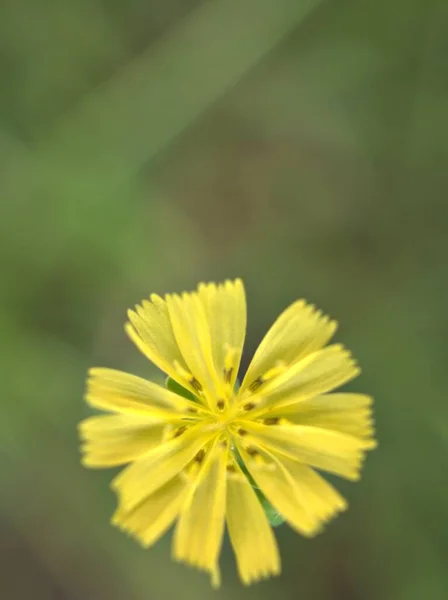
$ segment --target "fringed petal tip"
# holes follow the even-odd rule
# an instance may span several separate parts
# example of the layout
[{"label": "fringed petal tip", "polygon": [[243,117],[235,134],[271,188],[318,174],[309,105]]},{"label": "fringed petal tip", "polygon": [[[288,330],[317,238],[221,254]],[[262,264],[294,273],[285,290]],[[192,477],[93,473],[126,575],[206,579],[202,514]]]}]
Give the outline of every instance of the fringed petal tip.
[{"label": "fringed petal tip", "polygon": [[209,575],[212,588],[216,590],[220,588],[221,584],[221,574],[220,569],[218,564],[211,565],[204,561],[200,561],[192,560],[184,556],[180,556],[178,552],[173,548],[172,556],[172,560],[179,563]]},{"label": "fringed petal tip", "polygon": [[89,393],[90,388],[92,384],[99,375],[101,368],[97,367],[92,367],[87,370],[87,375],[84,388],[84,398],[88,403],[87,397]]},{"label": "fringed petal tip", "polygon": [[211,574],[211,582],[212,588],[216,590],[217,588],[218,590],[221,585],[221,575],[220,570],[218,565],[216,565],[212,571]]},{"label": "fringed petal tip", "polygon": [[[248,571],[242,572],[239,569],[239,576],[243,585],[248,586],[271,578],[280,575],[281,571],[280,559],[278,563],[267,569]],[[211,566],[205,566],[202,564],[195,563],[185,559],[182,559],[177,556],[173,555],[172,559],[189,567],[197,569],[199,571],[209,574],[211,585],[214,590],[218,590],[221,586],[221,572],[218,564]]]},{"label": "fringed petal tip", "polygon": [[251,573],[241,574],[240,572],[240,577],[243,585],[248,586],[264,581],[276,576],[280,575],[281,571],[281,567],[279,563],[276,567],[269,570],[259,571],[255,571]]},{"label": "fringed petal tip", "polygon": [[208,290],[230,289],[237,288],[235,287],[243,288],[244,286],[242,279],[237,277],[236,279],[228,278],[221,282],[215,283],[217,282],[200,282],[197,286],[197,290],[200,291],[210,289]]}]

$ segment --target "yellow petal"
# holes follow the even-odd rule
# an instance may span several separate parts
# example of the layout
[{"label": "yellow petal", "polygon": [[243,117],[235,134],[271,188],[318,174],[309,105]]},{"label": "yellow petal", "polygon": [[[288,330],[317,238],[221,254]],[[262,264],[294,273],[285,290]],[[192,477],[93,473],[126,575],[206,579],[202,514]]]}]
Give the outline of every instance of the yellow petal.
[{"label": "yellow petal", "polygon": [[303,300],[299,300],[290,306],[279,316],[266,335],[259,346],[246,373],[241,389],[242,392],[261,376],[274,367],[278,361],[290,365],[300,360],[309,354],[322,348],[332,337],[337,327],[336,321],[332,321]]},{"label": "yellow petal", "polygon": [[285,457],[276,456],[275,459],[283,472],[289,479],[293,483],[296,493],[307,510],[313,517],[322,522],[330,519],[340,512],[347,508],[347,502],[331,484],[310,467],[291,460]]},{"label": "yellow petal", "polygon": [[[137,305],[135,311],[129,310],[128,315],[129,321],[125,327],[127,334],[145,356],[159,368],[182,385],[193,391],[187,378],[180,374],[182,370],[188,370],[174,335],[167,304],[165,300],[155,294],[151,294],[150,301],[144,300],[141,305]],[[176,370],[176,362],[181,368]]]},{"label": "yellow petal", "polygon": [[283,373],[262,385],[252,398],[262,398],[260,407],[279,409],[302,400],[325,393],[346,383],[359,374],[359,369],[348,351],[339,345],[334,345],[318,351],[297,362]]},{"label": "yellow petal", "polygon": [[216,579],[217,565],[223,537],[224,528],[226,493],[226,469],[228,450],[222,446],[222,442],[215,442],[197,476],[196,481],[192,484],[186,501],[182,509],[175,531],[173,546],[173,555],[176,560],[182,561],[211,573]]},{"label": "yellow petal", "polygon": [[319,532],[323,523],[347,507],[346,502],[335,489],[309,467],[277,454],[266,452],[270,467],[260,467],[250,459],[243,449],[242,455],[253,478],[268,500],[293,528],[305,536],[312,536]]},{"label": "yellow petal", "polygon": [[152,448],[161,443],[165,425],[158,422],[154,423],[152,420],[139,417],[132,417],[125,415],[115,415],[111,416],[97,416],[86,419],[79,425],[80,435],[84,442],[82,448],[84,465],[93,468],[101,468],[121,465],[134,460],[145,454]]},{"label": "yellow petal", "polygon": [[101,368],[94,368],[89,371],[89,378],[87,384],[86,401],[92,406],[103,410],[144,417],[151,417],[168,420],[184,418],[187,414],[192,418],[189,409],[199,410],[198,404],[173,393],[158,385],[141,378],[116,370]]},{"label": "yellow petal", "polygon": [[120,507],[115,514],[113,518],[112,523],[127,532],[137,537],[143,546],[147,547],[155,543],[169,528],[177,517],[180,509],[185,499],[187,488],[184,480],[180,477],[175,477],[153,493],[130,511],[127,512]]},{"label": "yellow petal", "polygon": [[195,384],[200,392],[204,391],[206,403],[211,407],[215,406],[217,401],[222,395],[222,384],[214,366],[210,330],[205,309],[197,293],[184,293],[181,297],[177,295],[167,295],[166,299],[175,337],[184,359],[195,380]]},{"label": "yellow petal", "polygon": [[112,482],[112,486],[119,495],[121,504],[124,510],[129,511],[139,503],[182,471],[186,466],[207,443],[212,435],[201,433],[201,426],[193,426],[181,435],[150,450],[147,454],[124,469]]},{"label": "yellow petal", "polygon": [[237,474],[229,476],[227,486],[227,506],[226,510],[227,522],[230,538],[236,556],[238,571],[242,581],[247,585],[280,572],[280,560],[276,540],[260,502],[247,478],[235,464]]},{"label": "yellow petal", "polygon": [[278,415],[287,417],[291,422],[301,425],[309,425],[341,432],[360,438],[370,438],[374,432],[371,407],[372,399],[367,395],[348,393],[336,393],[334,394],[326,394],[288,405],[283,409],[279,409]]},{"label": "yellow petal", "polygon": [[239,448],[240,453],[250,473],[257,485],[269,501],[288,523],[301,534],[307,536],[312,536],[317,532],[319,524],[318,520],[310,513],[296,495],[293,483],[278,466],[271,462],[268,469],[266,465],[261,465],[251,459],[247,452],[241,448]]},{"label": "yellow petal", "polygon": [[242,425],[247,433],[244,439],[247,444],[279,453],[292,459],[352,480],[357,480],[365,451],[375,447],[375,442],[370,440],[362,440],[345,434],[316,427],[296,425],[264,425],[253,422],[247,421]]},{"label": "yellow petal", "polygon": [[236,380],[244,342],[246,327],[246,303],[244,287],[242,281],[238,279],[234,281],[227,281],[223,284],[200,284],[198,289],[199,297],[205,309],[210,332],[214,365],[219,375],[226,379],[232,388]]}]

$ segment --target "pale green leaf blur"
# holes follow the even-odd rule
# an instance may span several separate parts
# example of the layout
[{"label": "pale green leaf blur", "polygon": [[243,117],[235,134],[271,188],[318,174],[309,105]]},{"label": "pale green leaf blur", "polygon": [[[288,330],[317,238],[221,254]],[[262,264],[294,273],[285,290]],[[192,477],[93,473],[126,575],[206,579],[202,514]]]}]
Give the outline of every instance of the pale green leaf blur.
[{"label": "pale green leaf blur", "polygon": [[[167,599],[436,600],[448,599],[448,403],[447,399],[448,115],[448,2],[442,0],[114,0],[2,0],[0,8],[0,326],[1,338],[0,387],[0,598],[7,600],[128,600]],[[164,383],[164,379],[128,341],[122,329],[127,309],[149,294],[193,289],[200,280],[217,280],[240,275],[247,287],[249,312],[245,367],[267,327],[284,307],[299,297],[306,297],[341,323],[337,338],[352,349],[364,372],[350,388],[374,395],[380,447],[368,457],[361,483],[336,482],[351,507],[314,540],[303,539],[284,526],[276,529],[283,561],[283,576],[247,589],[239,584],[228,540],[222,553],[223,587],[213,593],[207,577],[170,561],[170,535],[147,551],[108,524],[116,502],[107,486],[114,472],[87,471],[80,466],[76,423],[90,412],[82,401],[86,371],[91,365],[124,369]]]}]

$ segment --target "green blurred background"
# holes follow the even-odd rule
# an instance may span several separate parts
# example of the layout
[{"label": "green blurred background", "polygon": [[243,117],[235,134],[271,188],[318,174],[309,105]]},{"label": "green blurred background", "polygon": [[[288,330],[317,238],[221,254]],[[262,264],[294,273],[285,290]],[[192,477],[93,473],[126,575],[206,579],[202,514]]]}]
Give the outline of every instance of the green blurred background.
[{"label": "green blurred background", "polygon": [[[1,273],[0,538],[0,587],[2,600],[36,599],[155,600],[171,599],[444,600],[448,597],[447,453],[448,425],[446,402],[447,319],[446,308],[448,109],[448,2],[442,0],[199,0],[2,0],[0,7],[0,248]],[[86,369],[94,365],[121,368],[153,379],[161,377],[124,337],[125,310],[149,294],[192,289],[200,281],[235,276],[243,277],[248,293],[249,321],[245,366],[267,327],[284,307],[302,295],[341,321],[338,339],[349,346],[362,364],[363,374],[351,387],[375,396],[379,449],[370,455],[360,484],[337,483],[352,507],[313,541],[303,539],[284,526],[277,530],[283,561],[283,576],[247,589],[238,583],[228,542],[223,551],[223,588],[213,593],[205,576],[171,562],[169,535],[147,552],[108,524],[115,500],[107,487],[113,472],[91,472],[80,467],[76,425],[88,412],[82,400]]]}]

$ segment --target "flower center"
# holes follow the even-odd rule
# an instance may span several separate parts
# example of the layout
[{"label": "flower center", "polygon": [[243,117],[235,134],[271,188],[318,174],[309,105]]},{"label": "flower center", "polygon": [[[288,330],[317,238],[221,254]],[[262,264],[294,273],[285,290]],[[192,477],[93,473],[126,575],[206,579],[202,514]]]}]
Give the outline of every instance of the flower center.
[{"label": "flower center", "polygon": [[220,429],[224,429],[233,422],[237,414],[237,407],[233,406],[228,406],[223,410],[214,414],[215,423]]}]

